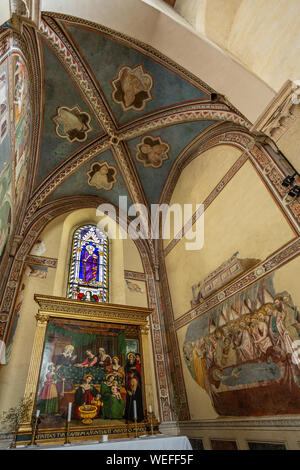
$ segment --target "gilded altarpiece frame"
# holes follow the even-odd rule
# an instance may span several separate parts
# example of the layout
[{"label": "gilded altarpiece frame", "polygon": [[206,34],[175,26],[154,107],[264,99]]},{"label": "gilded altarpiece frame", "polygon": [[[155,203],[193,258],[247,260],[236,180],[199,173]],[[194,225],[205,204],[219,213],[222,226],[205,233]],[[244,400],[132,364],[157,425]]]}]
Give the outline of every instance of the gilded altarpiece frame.
[{"label": "gilded altarpiece frame", "polygon": [[[35,295],[35,300],[40,308],[36,315],[37,323],[24,397],[32,402],[26,418],[19,427],[17,438],[17,445],[30,443],[32,436],[32,427],[37,411],[40,410],[40,421],[36,437],[37,443],[60,443],[65,442],[68,406],[72,402],[72,414],[69,431],[70,440],[75,442],[99,439],[106,433],[110,438],[133,437],[149,433],[151,428],[157,434],[159,423],[153,412],[150,424],[149,405],[153,406],[148,397],[154,395],[157,391],[149,389],[154,387],[150,372],[153,359],[150,352],[149,319],[153,309],[111,304],[88,302],[51,296]],[[141,406],[143,413],[136,425],[132,416],[128,418],[128,379],[130,372],[130,361],[134,361],[135,366],[139,368],[136,377],[140,377]],[[78,397],[82,392],[81,383],[86,384],[86,376],[91,376],[92,394],[90,403],[97,409],[97,415],[88,420],[84,415],[85,405],[79,407]],[[106,386],[110,379],[115,385],[115,398],[110,398],[109,403],[115,403],[119,413],[123,413],[121,403],[125,414],[113,415],[119,419],[107,419],[104,410],[108,408],[105,400]],[[130,358],[128,352],[120,353],[123,340],[126,344],[126,334],[135,336],[139,346],[140,358]],[[113,366],[121,365],[122,374],[111,378]],[[104,349],[108,360],[101,365],[101,355]],[[86,354],[89,349],[92,353],[91,358]],[[99,364],[97,365],[97,350]],[[119,364],[113,358],[119,359]],[[86,400],[87,394],[82,400]]]}]

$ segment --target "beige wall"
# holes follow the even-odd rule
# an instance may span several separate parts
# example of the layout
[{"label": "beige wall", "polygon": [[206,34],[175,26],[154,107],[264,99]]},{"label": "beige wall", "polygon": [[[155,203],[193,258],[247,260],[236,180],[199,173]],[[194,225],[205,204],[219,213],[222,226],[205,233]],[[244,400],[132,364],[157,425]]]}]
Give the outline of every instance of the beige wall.
[{"label": "beige wall", "polygon": [[[182,351],[186,333],[189,325],[187,325],[177,331],[178,342],[183,366],[183,370],[190,411],[192,420],[219,418],[218,415],[214,409],[208,394],[196,382],[192,377],[184,360]],[[277,293],[287,291],[292,297],[293,302],[300,308],[299,272],[300,268],[300,258],[299,255],[296,259],[288,263],[279,269],[276,270],[274,277],[274,288]],[[232,429],[225,432],[223,437],[229,438],[236,435]],[[256,438],[265,437],[265,433],[260,434],[256,430]],[[221,434],[219,430],[217,434]],[[250,438],[249,431],[248,434]]]}]

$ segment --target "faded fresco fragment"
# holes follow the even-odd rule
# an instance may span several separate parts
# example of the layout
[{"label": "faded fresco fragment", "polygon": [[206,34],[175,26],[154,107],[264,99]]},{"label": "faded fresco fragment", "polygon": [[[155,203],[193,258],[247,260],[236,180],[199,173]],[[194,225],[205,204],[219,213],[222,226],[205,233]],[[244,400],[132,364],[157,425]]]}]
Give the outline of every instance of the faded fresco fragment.
[{"label": "faded fresco fragment", "polygon": [[15,54],[12,56],[13,64],[13,87],[14,93],[13,98],[13,102],[15,145],[14,149],[15,169],[15,197],[17,209],[19,207],[23,197],[27,175],[27,163],[29,156],[31,132],[31,107],[29,89],[29,83],[28,72],[24,61],[19,55]]},{"label": "faded fresco fragment", "polygon": [[153,87],[153,80],[150,74],[146,73],[142,65],[139,65],[135,67],[122,66],[117,76],[112,82],[113,88],[114,89],[112,95],[113,100],[122,107],[123,111],[127,111],[133,109],[136,111],[141,111],[145,109],[147,102],[153,100],[151,91]]},{"label": "faded fresco fragment", "polygon": [[276,292],[273,283],[273,273],[247,289],[219,305],[216,309],[192,322],[188,327],[183,348],[185,361],[194,380],[210,395],[214,408],[220,415],[231,416],[250,416],[296,413],[300,413],[300,365],[297,354],[297,350],[300,333],[300,313],[288,291]]}]

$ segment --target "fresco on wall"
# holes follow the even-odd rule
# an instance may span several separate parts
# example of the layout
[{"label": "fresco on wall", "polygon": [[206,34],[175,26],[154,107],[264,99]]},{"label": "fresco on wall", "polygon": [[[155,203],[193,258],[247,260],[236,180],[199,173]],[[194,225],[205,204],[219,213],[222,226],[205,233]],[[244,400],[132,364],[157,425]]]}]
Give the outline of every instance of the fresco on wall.
[{"label": "fresco on wall", "polygon": [[1,260],[10,234],[11,228],[12,207],[11,186],[11,169],[9,164],[7,164],[0,173],[0,262]]},{"label": "fresco on wall", "polygon": [[21,307],[22,307],[24,299],[25,284],[22,284],[16,300],[13,317],[13,321],[12,322],[8,341],[6,345],[6,366],[9,362],[11,357],[14,339],[20,316]]},{"label": "fresco on wall", "polygon": [[40,256],[45,253],[46,249],[46,247],[45,242],[39,239],[40,240],[37,240],[33,246],[33,247],[30,253],[32,255]]},{"label": "fresco on wall", "polygon": [[[12,229],[12,207],[16,212],[20,206],[23,196],[26,182],[27,172],[27,163],[29,155],[31,128],[30,123],[31,109],[28,74],[25,62],[19,54],[14,53],[0,65],[0,262],[3,255],[10,234]],[[10,121],[9,104],[10,94],[12,102],[12,132],[14,136],[14,149],[11,148],[10,139]],[[10,60],[12,73],[8,74],[8,60]],[[12,173],[11,154],[13,155],[13,162],[14,170]]]},{"label": "fresco on wall", "polygon": [[0,144],[2,143],[6,136],[8,132],[9,122],[9,106],[8,102],[7,83],[7,75],[6,71],[2,65],[0,69],[1,70],[0,75]]},{"label": "fresco on wall", "polygon": [[25,274],[29,277],[34,277],[38,278],[43,279],[47,278],[48,270],[48,268],[43,266],[28,265],[25,271]]},{"label": "fresco on wall", "polygon": [[216,412],[224,416],[255,416],[300,413],[300,367],[297,350],[300,333],[300,313],[288,291],[276,292],[273,283],[273,273],[255,284],[221,304],[215,309],[192,322],[187,329],[183,350],[185,362],[194,380],[209,394]]},{"label": "fresco on wall", "polygon": [[31,131],[31,107],[29,89],[29,83],[28,72],[24,61],[19,55],[15,54],[12,56],[13,66],[13,104],[14,126],[14,133],[15,137],[14,142],[15,187],[15,198],[17,210],[21,203],[25,187],[27,175],[27,163],[29,155]]},{"label": "fresco on wall", "polygon": [[0,66],[0,261],[1,261],[9,236],[11,229],[12,207],[11,171],[10,156],[11,149],[10,145],[9,126],[9,91],[8,68],[8,62],[6,59]]},{"label": "fresco on wall", "polygon": [[167,143],[163,142],[160,137],[154,138],[151,136],[147,136],[142,139],[141,143],[137,145],[136,160],[141,163],[146,167],[160,168],[162,165],[164,160],[166,160],[169,158],[168,153],[170,147]]}]

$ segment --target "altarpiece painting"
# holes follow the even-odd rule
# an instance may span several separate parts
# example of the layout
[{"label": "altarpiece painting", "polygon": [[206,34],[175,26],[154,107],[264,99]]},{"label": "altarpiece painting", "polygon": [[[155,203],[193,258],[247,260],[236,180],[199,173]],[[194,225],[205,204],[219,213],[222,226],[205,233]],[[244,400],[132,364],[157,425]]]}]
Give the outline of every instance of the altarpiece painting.
[{"label": "altarpiece painting", "polygon": [[39,423],[38,440],[51,441],[63,438],[69,413],[71,435],[78,439],[86,440],[96,435],[109,434],[114,437],[129,436],[134,432],[134,418],[136,418],[141,433],[146,433],[148,427],[147,406],[145,392],[144,368],[149,363],[148,350],[143,344],[150,309],[88,302],[52,297],[34,296],[41,308],[37,318],[38,322],[25,395],[33,397],[31,414],[19,430],[18,441],[28,441],[32,418],[39,414]]}]

